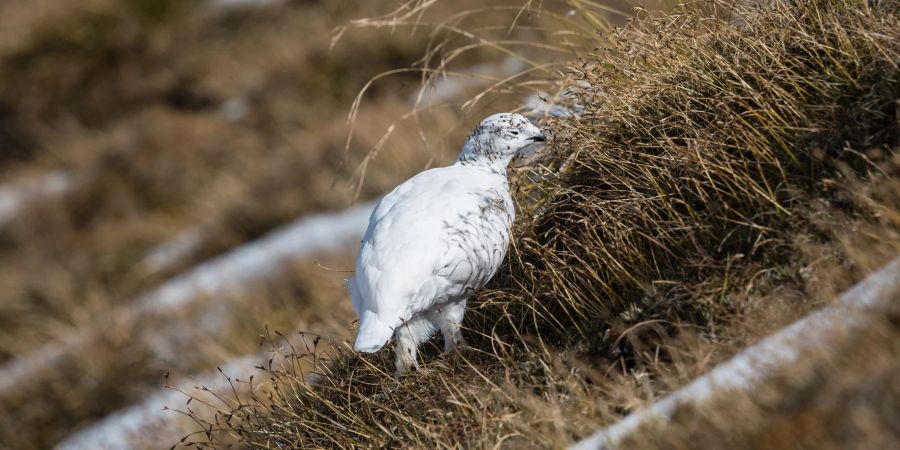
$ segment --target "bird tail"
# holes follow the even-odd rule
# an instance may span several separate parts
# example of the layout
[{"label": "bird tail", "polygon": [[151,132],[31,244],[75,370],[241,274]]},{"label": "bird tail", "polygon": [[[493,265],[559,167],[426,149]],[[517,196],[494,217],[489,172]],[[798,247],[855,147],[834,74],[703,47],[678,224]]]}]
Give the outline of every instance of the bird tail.
[{"label": "bird tail", "polygon": [[360,316],[360,325],[354,346],[355,351],[369,353],[373,353],[382,348],[392,335],[394,330],[389,324],[382,322],[376,313],[367,309]]}]

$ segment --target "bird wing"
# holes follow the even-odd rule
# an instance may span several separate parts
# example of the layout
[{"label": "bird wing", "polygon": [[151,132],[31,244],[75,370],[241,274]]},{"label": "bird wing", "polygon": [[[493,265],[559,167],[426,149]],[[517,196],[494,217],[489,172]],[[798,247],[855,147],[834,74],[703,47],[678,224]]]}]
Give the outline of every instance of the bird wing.
[{"label": "bird wing", "polygon": [[367,312],[374,313],[383,326],[394,327],[445,297],[461,294],[466,285],[475,290],[492,275],[499,263],[478,264],[477,254],[505,253],[505,234],[501,249],[491,249],[482,238],[499,227],[508,229],[509,223],[503,220],[485,221],[485,205],[496,204],[496,199],[486,199],[493,187],[501,198],[508,195],[505,177],[456,166],[451,166],[423,172],[399,186],[384,198],[374,210],[357,259],[357,286],[361,299],[359,311],[362,323]]}]

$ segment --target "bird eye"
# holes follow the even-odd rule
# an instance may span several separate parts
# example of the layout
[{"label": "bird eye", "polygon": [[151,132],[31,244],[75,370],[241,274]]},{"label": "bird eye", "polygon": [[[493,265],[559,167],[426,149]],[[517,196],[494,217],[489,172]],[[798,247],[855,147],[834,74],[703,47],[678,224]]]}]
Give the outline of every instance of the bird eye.
[{"label": "bird eye", "polygon": [[510,131],[511,134],[515,136],[518,136],[519,132],[517,131]]}]

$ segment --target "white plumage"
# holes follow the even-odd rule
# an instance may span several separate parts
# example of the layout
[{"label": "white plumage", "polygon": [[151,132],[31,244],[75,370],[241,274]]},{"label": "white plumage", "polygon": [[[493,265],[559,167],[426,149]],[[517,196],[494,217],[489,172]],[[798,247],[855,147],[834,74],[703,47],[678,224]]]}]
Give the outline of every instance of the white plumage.
[{"label": "white plumage", "polygon": [[541,131],[520,114],[500,113],[484,119],[468,138],[454,165],[424,171],[400,185],[382,199],[373,212],[356,260],[356,272],[347,282],[360,323],[354,348],[362,352],[376,352],[394,335],[396,339],[397,370],[400,374],[417,365],[416,346],[439,329],[443,334],[445,351],[450,352],[464,342],[460,329],[468,297],[486,284],[496,272],[506,254],[514,211],[506,174],[507,165],[521,149],[536,141],[544,141]]}]

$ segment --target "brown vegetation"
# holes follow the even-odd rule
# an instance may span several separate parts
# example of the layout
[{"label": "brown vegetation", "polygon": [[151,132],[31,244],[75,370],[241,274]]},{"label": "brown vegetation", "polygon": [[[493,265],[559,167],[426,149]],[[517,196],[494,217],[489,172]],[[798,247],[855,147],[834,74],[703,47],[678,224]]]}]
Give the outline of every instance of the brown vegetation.
[{"label": "brown vegetation", "polygon": [[[471,348],[461,355],[437,358],[437,346],[426,350],[424,370],[399,380],[391,377],[389,355],[361,356],[348,351],[340,342],[300,359],[316,358],[315,383],[296,367],[267,367],[271,383],[235,406],[225,407],[207,431],[190,439],[213,447],[236,439],[253,448],[419,446],[426,448],[560,447],[614,421],[707,370],[739,348],[825,302],[900,252],[900,175],[898,111],[900,41],[896,2],[776,0],[765,2],[713,2],[688,5],[667,13],[638,12],[640,18],[596,41],[597,50],[574,63],[564,83],[584,108],[583,116],[549,119],[558,170],[519,206],[523,211],[509,263],[489,288],[474,297],[464,325]],[[869,374],[854,372],[853,357],[834,366],[834,380],[854,380],[849,388],[836,381],[810,385],[835,401],[817,400],[814,406],[836,409],[850,401],[871,402],[872,392],[853,397]],[[790,448],[824,443],[809,435],[798,441],[795,435],[817,429],[787,426],[764,438],[740,440],[744,447]],[[865,419],[818,436],[836,443],[862,432],[892,433]],[[885,376],[896,371],[896,354],[873,349],[872,358],[884,358]],[[893,400],[884,414],[898,415]]]},{"label": "brown vegetation", "polygon": [[[273,6],[214,12],[206,2],[140,0],[36,1],[0,3],[0,176],[11,183],[59,170],[74,176],[71,192],[31,204],[0,235],[0,372],[24,356],[47,355],[77,339],[86,343],[0,393],[0,448],[45,448],[118,409],[138,402],[163,384],[165,371],[182,380],[258,351],[260,333],[276,355],[249,384],[243,373],[233,394],[196,393],[187,417],[172,413],[171,421],[197,420],[199,429],[177,445],[272,447],[562,448],[679,387],[752,342],[817,308],[900,252],[900,135],[897,1],[817,1],[699,2],[662,13],[637,9],[631,19],[592,1],[524,2],[503,6],[412,0],[384,16],[385,6],[361,2],[278,2]],[[583,112],[576,116],[538,117],[555,134],[543,166],[513,172],[520,218],[508,263],[489,287],[472,299],[464,326],[470,348],[461,354],[441,357],[437,342],[425,346],[422,371],[395,379],[388,351],[367,358],[347,350],[353,316],[341,282],[351,254],[319,255],[317,261],[297,261],[267,283],[193,302],[189,308],[144,316],[130,314],[135,299],[196,264],[245,243],[304,213],[342,208],[355,200],[373,198],[420,169],[450,160],[470,123],[535,93]],[[684,421],[647,448],[702,442],[748,448],[837,447],[861,435],[860,447],[895,441],[890,419],[898,417],[896,321],[892,315],[853,342],[854,349],[813,377],[799,366],[797,395],[772,400],[783,410],[761,410],[748,401],[709,434],[710,421]],[[465,71],[473,66],[458,94],[472,96],[462,109],[436,107],[423,97],[411,107],[421,83],[433,87]],[[186,230],[202,230],[198,246],[162,269],[146,270],[146,256]],[[178,439],[147,428],[133,443],[138,448],[167,447]],[[299,330],[323,336],[287,340],[311,345],[290,347],[268,330]],[[214,334],[202,320],[225,303],[229,308]],[[746,421],[745,434],[730,436],[728,420]],[[160,354],[154,339],[177,343],[175,353]],[[332,28],[363,16],[343,29],[334,47]]]}]

